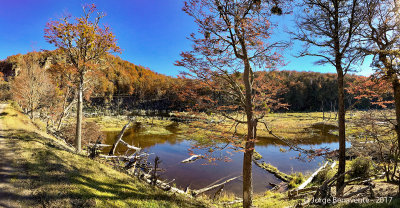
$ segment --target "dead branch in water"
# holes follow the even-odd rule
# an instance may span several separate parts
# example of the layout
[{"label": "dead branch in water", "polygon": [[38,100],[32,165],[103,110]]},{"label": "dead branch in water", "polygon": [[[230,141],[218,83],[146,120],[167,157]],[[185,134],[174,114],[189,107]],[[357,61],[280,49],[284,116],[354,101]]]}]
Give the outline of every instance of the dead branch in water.
[{"label": "dead branch in water", "polygon": [[327,166],[328,162],[327,162],[316,171],[303,183],[295,190],[300,190],[306,187],[313,179],[319,172]]},{"label": "dead branch in water", "polygon": [[125,132],[130,125],[132,123],[133,119],[130,119],[128,123],[123,127],[118,136],[109,153],[110,156],[115,154],[115,151],[117,146],[120,142],[129,148],[138,151],[142,148],[140,148],[136,147],[128,144],[128,143],[123,140],[122,139],[123,136]]},{"label": "dead branch in water", "polygon": [[194,190],[193,193],[192,191],[193,195],[198,195],[205,192],[213,189],[223,185],[240,177],[242,176],[238,176],[227,180],[223,182],[212,186],[197,190]]}]

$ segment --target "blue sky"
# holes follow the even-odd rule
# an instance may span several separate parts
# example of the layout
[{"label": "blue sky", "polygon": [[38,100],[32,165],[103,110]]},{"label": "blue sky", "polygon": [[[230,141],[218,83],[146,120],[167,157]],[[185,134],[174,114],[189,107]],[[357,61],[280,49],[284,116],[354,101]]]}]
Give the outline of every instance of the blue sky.
[{"label": "blue sky", "polygon": [[[184,0],[98,0],[89,2],[95,3],[100,10],[107,13],[103,23],[110,25],[118,40],[118,44],[123,50],[120,57],[133,63],[147,67],[156,72],[168,75],[174,76],[184,69],[173,65],[175,61],[180,59],[179,52],[190,50],[192,44],[187,38],[189,34],[196,31],[196,26],[192,18],[181,10]],[[4,59],[11,55],[42,49],[51,50],[55,48],[46,42],[43,37],[45,24],[52,19],[57,19],[67,12],[78,17],[81,13],[81,6],[85,2],[81,0],[58,1],[54,0],[1,0],[0,13],[0,27],[2,31],[0,35],[0,60]],[[295,43],[293,47],[283,53],[287,65],[282,69],[302,71],[335,72],[333,66],[317,66],[313,64],[317,59],[312,57],[302,58],[293,57],[301,47],[301,43]],[[292,16],[276,17],[282,27],[292,28]],[[371,71],[367,62],[360,68],[364,69],[360,74],[369,75]],[[277,37],[288,37],[281,29],[274,32]]]}]

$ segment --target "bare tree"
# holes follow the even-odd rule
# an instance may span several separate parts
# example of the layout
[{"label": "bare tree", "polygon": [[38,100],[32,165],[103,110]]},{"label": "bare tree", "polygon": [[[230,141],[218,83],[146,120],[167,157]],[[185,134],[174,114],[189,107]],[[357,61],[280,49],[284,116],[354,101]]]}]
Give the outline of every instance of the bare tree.
[{"label": "bare tree", "polygon": [[52,102],[51,100],[54,96],[54,86],[50,79],[48,74],[45,69],[41,68],[38,63],[37,54],[33,53],[29,53],[22,58],[22,62],[20,67],[21,71],[15,78],[12,82],[11,86],[11,90],[13,97],[19,104],[29,116],[33,120],[35,116],[35,113],[40,109],[46,108],[50,106]]},{"label": "bare tree", "polygon": [[[265,82],[265,76],[261,73],[257,73],[256,69],[263,70],[273,68],[280,64],[280,56],[275,49],[286,47],[286,43],[268,41],[271,34],[271,24],[269,20],[272,13],[282,14],[282,9],[271,2],[252,0],[190,0],[185,3],[183,10],[194,19],[199,28],[200,38],[192,33],[191,38],[194,43],[193,51],[181,53],[183,60],[177,61],[176,65],[185,67],[191,71],[185,74],[199,80],[211,90],[215,92],[215,96],[205,97],[203,104],[209,105],[208,110],[216,111],[235,122],[237,125],[247,125],[247,134],[245,138],[243,168],[243,207],[252,207],[252,158],[254,150],[258,123],[268,112],[270,104],[278,103],[272,95],[280,88],[270,82]],[[245,116],[234,116],[228,112],[244,112]]]},{"label": "bare tree", "polygon": [[[342,175],[345,171],[345,114],[344,77],[348,71],[352,68],[353,64],[362,58],[357,52],[358,35],[360,31],[360,27],[364,14],[363,14],[360,0],[303,0],[301,5],[304,10],[298,17],[296,22],[298,27],[298,31],[293,33],[295,39],[305,42],[305,50],[301,52],[300,56],[313,56],[322,58],[315,64],[331,64],[336,68],[338,84],[338,100],[339,110],[338,114],[339,136],[339,164],[338,175]],[[337,184],[337,194],[340,195],[344,184],[344,177],[339,177]]]},{"label": "bare tree", "polygon": [[[400,50],[399,43],[400,45],[400,27],[399,2],[396,0],[381,1],[377,0],[369,0],[364,2],[364,6],[366,9],[366,20],[363,26],[364,32],[362,35],[364,39],[361,50],[363,51],[365,55],[372,55],[374,56],[372,65],[376,68],[376,77],[384,80],[391,84],[393,92],[394,98],[396,121],[394,128],[397,135],[397,139],[398,149],[400,149],[400,85],[399,80],[400,70],[399,66]],[[396,159],[396,163],[400,162],[398,156]],[[399,194],[400,192],[400,182],[399,184]]]}]

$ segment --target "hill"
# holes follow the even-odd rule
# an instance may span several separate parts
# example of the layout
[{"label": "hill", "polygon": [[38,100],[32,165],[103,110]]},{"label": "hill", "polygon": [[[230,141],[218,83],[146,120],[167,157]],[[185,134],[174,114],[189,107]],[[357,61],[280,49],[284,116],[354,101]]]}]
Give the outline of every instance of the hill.
[{"label": "hill", "polygon": [[[129,111],[133,109],[158,110],[176,110],[180,111],[189,109],[198,104],[198,99],[186,95],[195,94],[201,94],[209,97],[216,96],[212,89],[197,84],[189,79],[171,77],[154,72],[145,67],[131,63],[116,56],[109,54],[93,67],[97,69],[95,73],[88,75],[93,77],[84,95],[91,101],[90,106],[98,108],[116,110],[125,109]],[[299,112],[306,111],[337,111],[337,82],[335,74],[329,73],[286,71],[273,71],[271,72],[257,72],[258,76],[268,76],[272,79],[280,79],[282,88],[279,97],[281,102],[288,105],[286,110]],[[68,81],[61,77],[71,73],[68,68],[68,59],[57,50],[13,55],[0,62],[0,76],[6,81],[10,81],[24,70],[23,63],[25,57],[32,57],[44,69],[51,73],[55,80],[59,80],[53,85],[62,86]],[[367,98],[357,103],[352,94],[346,92],[346,105],[359,109],[376,108]],[[349,74],[346,77],[346,86],[351,85],[357,81],[362,83],[366,81],[366,77]],[[0,77],[0,87],[5,95],[0,95],[0,100],[11,99],[11,94],[6,95],[7,86]],[[386,101],[392,99],[391,92],[387,92],[381,95]]]}]

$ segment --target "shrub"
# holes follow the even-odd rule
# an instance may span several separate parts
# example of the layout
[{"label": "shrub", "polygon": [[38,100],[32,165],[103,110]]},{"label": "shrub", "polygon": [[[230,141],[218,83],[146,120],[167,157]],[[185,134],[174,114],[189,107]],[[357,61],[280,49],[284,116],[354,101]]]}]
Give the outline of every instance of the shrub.
[{"label": "shrub", "polygon": [[360,177],[365,178],[369,176],[371,172],[371,164],[372,162],[370,158],[364,157],[357,157],[351,164],[351,168],[350,177],[353,178]]},{"label": "shrub", "polygon": [[292,179],[289,181],[288,186],[289,189],[294,188],[301,184],[304,180],[304,177],[302,173],[300,172],[296,173],[294,173],[290,176],[292,176]]},{"label": "shrub", "polygon": [[327,167],[323,169],[313,178],[312,183],[317,184],[321,184],[325,181],[331,178],[335,175],[334,171],[330,168]]}]

